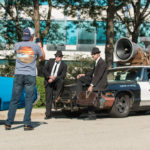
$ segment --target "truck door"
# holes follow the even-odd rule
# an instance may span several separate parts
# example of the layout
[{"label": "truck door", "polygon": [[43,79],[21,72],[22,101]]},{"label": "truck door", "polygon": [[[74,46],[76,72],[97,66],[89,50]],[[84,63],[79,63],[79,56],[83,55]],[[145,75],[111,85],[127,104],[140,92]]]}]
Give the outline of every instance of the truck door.
[{"label": "truck door", "polygon": [[141,99],[140,106],[150,106],[150,69],[144,69],[143,72],[143,77],[142,81],[139,81],[138,84],[140,85],[141,93]]}]

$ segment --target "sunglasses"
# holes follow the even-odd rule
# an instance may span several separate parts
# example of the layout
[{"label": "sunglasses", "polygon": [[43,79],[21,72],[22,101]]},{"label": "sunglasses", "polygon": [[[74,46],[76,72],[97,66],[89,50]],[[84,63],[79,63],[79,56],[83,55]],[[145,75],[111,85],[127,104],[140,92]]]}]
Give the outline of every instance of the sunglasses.
[{"label": "sunglasses", "polygon": [[58,55],[57,55],[54,57],[63,57]]},{"label": "sunglasses", "polygon": [[93,53],[90,55],[96,55],[98,53]]}]

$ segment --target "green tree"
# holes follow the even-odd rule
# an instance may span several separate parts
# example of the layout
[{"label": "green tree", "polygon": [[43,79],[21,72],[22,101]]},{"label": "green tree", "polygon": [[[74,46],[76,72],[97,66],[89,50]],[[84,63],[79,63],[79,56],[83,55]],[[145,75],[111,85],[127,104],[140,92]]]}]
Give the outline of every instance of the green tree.
[{"label": "green tree", "polygon": [[[0,14],[3,19],[1,19],[1,23],[2,31],[0,31],[0,35],[2,38],[3,36],[5,40],[2,42],[4,42],[6,46],[2,47],[5,49],[13,49],[13,46],[16,41],[21,41],[22,39],[22,30],[27,26],[35,28],[35,33],[37,38],[40,38],[42,45],[44,39],[47,35],[48,34],[50,29],[51,19],[52,4],[52,0],[36,0],[30,1],[32,0],[4,0],[4,4],[3,2],[0,2],[0,9],[3,10]],[[41,75],[41,69],[44,63],[42,62],[38,62],[40,63],[37,63],[38,70],[38,74]],[[40,12],[41,2],[47,2],[47,7],[42,9]]]},{"label": "green tree", "polygon": [[114,25],[115,17],[115,13],[119,11],[122,7],[126,5],[127,0],[123,0],[117,1],[119,0],[115,1],[117,0],[108,0],[107,16],[106,21],[106,43],[105,48],[106,62],[108,66],[108,68],[112,68],[113,66],[113,60],[114,44]]},{"label": "green tree", "polygon": [[[39,11],[40,6],[39,0],[32,0],[34,1],[28,0],[5,0],[4,3],[0,2],[0,8],[4,10],[4,11],[3,15],[1,12],[1,14],[6,22],[4,23],[4,27],[7,27],[5,31],[4,33],[3,31],[3,36],[10,35],[7,36],[7,40],[9,40],[14,43],[15,41],[21,41],[22,35],[22,31],[25,26],[30,26],[35,28],[36,36],[36,37],[40,38],[42,43],[44,38],[48,33],[50,28],[51,18],[52,3],[51,0],[41,0],[40,2],[45,1],[47,1],[48,5],[48,10],[44,9],[43,8],[44,13]],[[43,27],[42,24],[40,22],[40,20],[44,20],[45,21],[45,25]],[[12,33],[15,33],[16,39],[15,39],[10,36]],[[7,30],[11,29],[14,28],[13,31],[9,31]],[[12,28],[8,28],[11,24]],[[26,21],[26,18],[28,18],[28,21]],[[41,27],[42,25],[42,29],[41,31]],[[13,39],[15,40],[13,41],[12,41]]]},{"label": "green tree", "polygon": [[132,41],[136,43],[138,42],[138,38],[141,33],[140,31],[141,29],[141,25],[144,25],[144,22],[148,22],[148,18],[150,14],[149,5],[150,7],[150,0],[148,0],[143,3],[142,2],[141,0],[136,0],[138,1],[133,0],[129,0],[128,4],[124,7],[123,7],[121,12],[123,13],[119,14],[117,11],[116,13],[118,21],[119,20],[124,24],[126,25],[126,28],[128,32],[128,35],[131,35],[132,39]]},{"label": "green tree", "polygon": [[[114,46],[113,48],[114,42],[114,27],[115,13],[119,11],[123,6],[125,6],[128,1],[129,0],[119,0],[121,1],[115,0],[106,0],[100,1],[100,5],[97,5],[96,1],[94,0],[85,1],[83,0],[75,0],[71,1],[65,0],[63,1],[64,5],[64,11],[66,15],[74,17],[78,17],[78,20],[79,22],[90,18],[93,20],[93,26],[97,27],[97,23],[96,22],[101,20],[106,21],[106,39],[105,54],[106,62],[108,66],[108,68],[112,68],[113,66],[113,56]],[[106,12],[106,16],[101,13]],[[61,2],[61,0],[57,0],[60,2]],[[77,12],[78,9],[79,15]]]}]

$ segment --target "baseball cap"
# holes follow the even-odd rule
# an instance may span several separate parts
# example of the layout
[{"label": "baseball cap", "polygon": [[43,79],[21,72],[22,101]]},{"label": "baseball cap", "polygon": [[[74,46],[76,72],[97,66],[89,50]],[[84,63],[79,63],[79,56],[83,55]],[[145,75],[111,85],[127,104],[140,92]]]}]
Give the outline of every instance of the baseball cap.
[{"label": "baseball cap", "polygon": [[33,29],[29,27],[25,28],[23,31],[23,35],[22,40],[27,41],[29,41],[31,39],[32,35],[36,34],[35,33]]}]

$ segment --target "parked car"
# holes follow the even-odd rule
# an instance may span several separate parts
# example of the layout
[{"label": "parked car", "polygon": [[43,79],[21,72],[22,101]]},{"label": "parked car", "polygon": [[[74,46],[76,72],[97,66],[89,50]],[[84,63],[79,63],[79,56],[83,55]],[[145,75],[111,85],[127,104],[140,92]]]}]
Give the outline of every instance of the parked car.
[{"label": "parked car", "polygon": [[[11,99],[13,84],[13,78],[9,77],[0,77],[0,111],[7,110],[9,109],[9,106]],[[25,91],[23,90],[21,97],[18,104],[18,108],[22,108],[25,107]],[[38,98],[37,88],[35,86],[35,94],[33,102],[34,103]]]},{"label": "parked car", "polygon": [[[110,111],[110,114],[117,117],[124,117],[128,116],[129,112],[132,111],[145,111],[145,112],[150,109],[150,66],[126,66],[124,67],[120,67],[112,69],[109,70],[108,75],[108,81],[109,83],[107,91],[106,90],[104,94],[108,96],[106,97],[110,97],[114,98],[114,100],[112,104],[113,105],[109,107]],[[102,107],[105,108],[105,105]]]},{"label": "parked car", "polygon": [[[112,116],[119,117],[124,117],[128,116],[129,112],[132,111],[142,111],[147,112],[145,111],[150,110],[150,66],[126,66],[122,67],[118,67],[111,69],[108,70],[108,86],[107,90],[100,92],[98,97],[97,100],[98,104],[96,108],[96,109],[103,110],[108,110],[108,111]],[[76,86],[77,85],[74,84],[70,85],[66,85],[62,94],[59,98],[55,100],[55,108],[61,108],[66,115],[81,115],[81,110],[85,107],[76,104],[76,103],[73,98],[76,93],[75,92]]]}]

